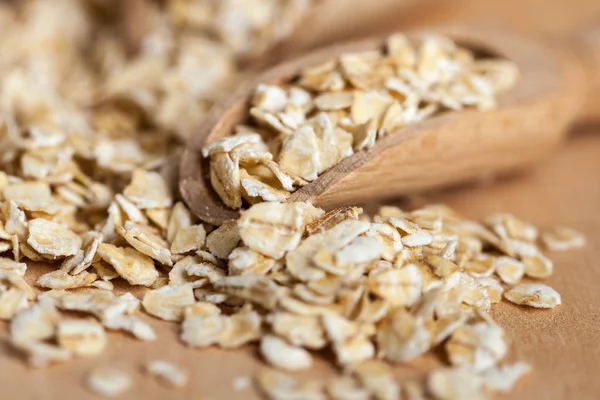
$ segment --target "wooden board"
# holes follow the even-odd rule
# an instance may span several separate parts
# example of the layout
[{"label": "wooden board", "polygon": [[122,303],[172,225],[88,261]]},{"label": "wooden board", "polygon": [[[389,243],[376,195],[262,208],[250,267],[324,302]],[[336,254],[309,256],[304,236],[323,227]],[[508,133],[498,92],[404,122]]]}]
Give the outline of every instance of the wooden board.
[{"label": "wooden board", "polygon": [[[600,382],[597,378],[597,364],[600,359],[600,292],[598,285],[600,278],[600,126],[574,136],[561,151],[527,174],[469,187],[458,188],[446,193],[424,196],[414,201],[415,205],[430,202],[446,202],[467,217],[478,218],[492,211],[509,211],[543,228],[556,224],[565,224],[584,232],[589,242],[586,249],[552,254],[556,272],[548,282],[561,293],[564,305],[550,311],[527,309],[504,303],[495,308],[494,315],[507,332],[512,344],[508,360],[524,360],[534,365],[534,373],[522,382],[509,398],[516,399],[600,399]],[[103,364],[120,366],[135,375],[135,388],[124,398],[147,399],[254,399],[260,397],[252,390],[235,393],[231,382],[238,376],[252,376],[262,365],[254,347],[230,351],[215,349],[197,350],[186,348],[177,339],[178,325],[147,318],[160,336],[157,343],[143,343],[121,334],[111,333],[107,351],[99,358],[83,359],[41,370],[29,370],[6,342],[6,329],[0,329],[0,387],[2,398],[83,400],[96,398],[83,387],[84,376],[94,365]],[[166,389],[141,374],[140,367],[145,361],[157,358],[167,359],[185,366],[192,374],[191,384],[180,392]],[[397,368],[398,381],[421,375],[423,371],[441,362],[430,355],[407,366]],[[312,373],[316,376],[333,376],[334,371],[324,359],[319,359]],[[39,266],[35,271],[48,270]]]}]

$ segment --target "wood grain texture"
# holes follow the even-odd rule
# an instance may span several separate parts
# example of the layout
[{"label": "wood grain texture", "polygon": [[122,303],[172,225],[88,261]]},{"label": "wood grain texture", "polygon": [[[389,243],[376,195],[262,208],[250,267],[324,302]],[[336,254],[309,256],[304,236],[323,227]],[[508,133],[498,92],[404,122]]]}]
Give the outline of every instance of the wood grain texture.
[{"label": "wood grain texture", "polygon": [[[594,63],[580,62],[575,53],[560,46],[549,47],[506,30],[481,26],[457,26],[450,28],[436,28],[435,31],[445,34],[464,46],[509,59],[517,65],[520,73],[516,86],[500,97],[498,109],[484,112],[473,110],[443,113],[423,121],[401,128],[378,140],[372,149],[358,152],[342,161],[321,175],[314,181],[293,193],[289,201],[311,201],[314,205],[329,209],[370,199],[381,199],[449,185],[528,166],[551,152],[562,140],[570,123],[575,119],[584,97],[584,71],[593,70]],[[202,158],[199,152],[204,145],[231,134],[235,125],[247,119],[248,101],[257,83],[278,83],[287,81],[308,66],[318,65],[345,53],[379,48],[385,40],[381,38],[330,46],[310,53],[296,60],[280,64],[270,69],[214,108],[198,132],[189,142],[181,161],[180,186],[183,197],[194,213],[204,221],[217,224],[235,218],[238,213],[222,204],[213,191],[208,178],[208,161]]]},{"label": "wood grain texture", "polygon": [[[600,291],[597,286],[600,281],[600,176],[600,127],[589,132],[576,135],[555,155],[530,171],[521,175],[477,186],[461,187],[448,192],[428,195],[413,200],[414,206],[432,202],[446,202],[467,217],[478,218],[495,211],[511,212],[543,228],[563,223],[586,234],[588,244],[584,249],[560,253],[549,253],[555,264],[555,273],[547,282],[561,293],[564,304],[553,310],[534,310],[503,303],[494,308],[494,315],[507,332],[512,346],[507,360],[523,360],[534,364],[534,373],[528,377],[508,396],[499,396],[495,399],[528,400],[532,399],[559,400],[567,399],[590,400],[600,398],[600,382],[597,378],[597,364],[600,359]],[[187,348],[178,341],[178,325],[145,317],[157,331],[160,340],[155,343],[142,343],[122,334],[110,333],[107,351],[99,358],[83,359],[41,370],[29,370],[7,344],[5,324],[0,324],[0,386],[3,398],[30,400],[97,400],[83,386],[85,374],[96,365],[116,365],[132,373],[135,379],[134,388],[122,399],[157,400],[173,399],[216,400],[252,400],[260,398],[253,390],[234,392],[231,381],[240,376],[253,376],[263,364],[252,346],[239,350],[222,350],[216,349],[196,350]],[[191,373],[190,385],[182,390],[168,390],[142,374],[140,367],[146,361],[157,358],[166,359],[186,367]],[[428,369],[441,363],[435,356],[428,356],[406,366],[396,368],[398,381],[420,376]],[[309,375],[317,377],[333,376],[334,369],[320,357]],[[49,269],[36,267],[37,275]]]}]

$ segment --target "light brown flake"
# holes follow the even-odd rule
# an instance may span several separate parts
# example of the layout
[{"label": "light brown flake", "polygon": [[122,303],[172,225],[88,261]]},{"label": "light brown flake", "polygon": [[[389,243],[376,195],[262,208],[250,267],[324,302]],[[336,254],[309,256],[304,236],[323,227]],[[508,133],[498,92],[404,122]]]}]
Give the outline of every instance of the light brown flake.
[{"label": "light brown flake", "polygon": [[287,200],[290,195],[288,191],[278,189],[256,178],[251,176],[246,172],[243,169],[240,174],[241,177],[240,182],[243,192],[244,197],[251,203],[259,201],[274,202],[283,202]]},{"label": "light brown flake", "polygon": [[319,148],[316,136],[314,130],[309,126],[305,126],[296,131],[289,137],[284,140],[278,161],[280,166],[288,173],[293,176],[297,176],[309,182],[317,178],[320,167]]},{"label": "light brown flake", "polygon": [[378,348],[378,356],[394,362],[404,362],[410,360],[423,354],[430,349],[432,340],[432,333],[426,325],[424,320],[411,314],[403,308],[398,308],[391,311],[388,315],[382,322],[377,331],[376,337]]},{"label": "light brown flake", "polygon": [[98,252],[99,256],[116,270],[119,275],[128,281],[131,285],[137,285],[150,286],[158,277],[158,273],[151,258],[131,248],[122,248],[106,243],[99,244]]},{"label": "light brown flake", "polygon": [[548,231],[542,233],[541,240],[546,248],[551,251],[563,251],[583,247],[586,241],[584,235],[571,228],[561,226],[557,226]]},{"label": "light brown flake", "polygon": [[21,310],[26,309],[29,305],[29,303],[26,292],[15,287],[11,287],[10,289],[4,291],[0,290],[0,320],[10,320]]},{"label": "light brown flake", "polygon": [[81,248],[82,240],[75,232],[56,222],[40,218],[36,218],[28,222],[29,235],[26,241],[34,250],[41,254],[47,255],[51,257],[63,257],[73,255]]},{"label": "light brown flake", "polygon": [[149,226],[140,224],[127,220],[123,226],[118,225],[115,227],[118,234],[124,239],[135,249],[141,253],[146,255],[166,266],[172,266],[172,256],[167,243],[156,231]]},{"label": "light brown flake", "polygon": [[263,255],[245,246],[243,247],[239,247],[235,249],[230,253],[228,261],[228,269],[229,275],[255,274],[264,275],[274,268],[277,262],[275,259]]},{"label": "light brown flake", "polygon": [[240,235],[237,222],[235,221],[227,221],[208,235],[206,241],[206,245],[210,253],[221,259],[227,259],[229,255],[237,246],[240,241]]},{"label": "light brown flake", "polygon": [[345,220],[357,220],[363,211],[361,207],[342,207],[330,211],[324,214],[314,222],[312,222],[306,226],[306,230],[309,235],[313,235],[318,233],[322,233]]},{"label": "light brown flake", "polygon": [[184,317],[186,318],[192,316],[202,316],[216,314],[220,314],[221,312],[220,308],[215,305],[211,303],[205,302],[197,302],[189,306],[184,309]]},{"label": "light brown flake", "polygon": [[391,367],[386,363],[379,360],[367,360],[349,367],[350,370],[358,379],[371,396],[378,400],[394,400],[399,398],[400,394],[400,388],[399,383],[395,382]]},{"label": "light brown flake", "polygon": [[91,356],[96,355],[102,352],[106,345],[106,337],[103,326],[91,318],[86,320],[62,320],[58,322],[57,329],[57,340],[60,345],[70,351],[75,355],[80,356]]},{"label": "light brown flake", "polygon": [[10,271],[22,277],[24,276],[27,269],[27,264],[23,263],[9,259],[10,258],[0,257],[0,270]]},{"label": "light brown flake", "polygon": [[260,343],[260,350],[262,355],[268,363],[277,368],[290,371],[303,370],[311,367],[312,363],[312,358],[309,353],[301,347],[295,346],[276,336],[267,334],[268,335],[263,336]]},{"label": "light brown flake", "polygon": [[142,302],[145,311],[154,316],[167,321],[178,321],[183,319],[185,309],[189,306],[193,305],[195,300],[192,286],[184,285],[179,286],[174,285],[172,286],[164,286],[155,290],[150,290],[145,293]]},{"label": "light brown flake", "polygon": [[228,207],[236,209],[242,207],[242,201],[240,179],[240,171],[238,162],[232,159],[228,153],[218,153],[211,156],[210,167],[210,179],[213,187],[221,199]]},{"label": "light brown flake", "polygon": [[127,391],[131,387],[132,383],[130,376],[122,370],[112,367],[99,367],[92,371],[86,378],[86,384],[89,389],[96,394],[103,397],[115,397]]},{"label": "light brown flake", "polygon": [[485,400],[486,397],[482,390],[483,388],[483,379],[479,376],[466,370],[447,368],[441,368],[435,370],[429,374],[427,385],[429,391],[436,399],[443,400],[460,400],[464,399],[481,400]]},{"label": "light brown flake", "polygon": [[269,315],[267,319],[274,333],[283,338],[292,345],[313,349],[320,349],[324,347],[327,342],[321,321],[318,316],[302,315],[296,315],[291,313],[278,311]]},{"label": "light brown flake", "polygon": [[176,254],[183,254],[197,250],[203,247],[206,239],[206,231],[202,225],[194,225],[192,226],[180,229],[176,234],[171,244],[170,249],[171,253]]},{"label": "light brown flake", "polygon": [[145,364],[145,369],[147,373],[157,378],[162,383],[170,387],[180,388],[186,385],[188,380],[188,374],[186,371],[172,363],[164,360],[154,360]]},{"label": "light brown flake", "polygon": [[239,232],[244,243],[253,250],[276,259],[282,258],[286,252],[292,250],[297,247],[302,236],[304,227],[322,214],[322,210],[316,209],[309,203],[295,202],[297,203],[263,203],[255,205],[243,213],[238,222]]},{"label": "light brown flake", "polygon": [[231,322],[229,318],[225,316],[217,314],[209,314],[207,315],[193,315],[185,317],[182,327],[181,339],[186,345],[197,347],[204,347],[219,343],[221,339],[231,328]]},{"label": "light brown flake", "polygon": [[494,269],[496,273],[504,283],[511,284],[516,284],[522,279],[525,274],[525,264],[511,257],[505,256],[499,257],[494,261]]},{"label": "light brown flake", "polygon": [[[262,139],[260,135],[255,133],[244,133],[222,138],[207,145],[202,149],[203,156],[206,157],[219,153],[228,153],[238,147],[249,144],[257,144],[262,142]],[[275,110],[269,110],[269,108],[262,108],[269,111],[277,111]],[[259,89],[257,87],[257,94]]]},{"label": "light brown flake", "polygon": [[368,230],[371,225],[366,221],[344,220],[328,230],[319,234],[315,234],[302,241],[298,247],[291,251],[286,256],[286,269],[295,277],[304,281],[318,280],[324,278],[325,274],[324,270],[316,268],[312,263],[314,258],[320,250],[326,250],[330,252],[340,249],[348,244],[357,237]]},{"label": "light brown flake", "polygon": [[552,288],[544,284],[520,284],[508,290],[504,293],[504,297],[515,304],[524,305],[537,308],[553,308],[561,304],[561,296]]},{"label": "light brown flake", "polygon": [[169,188],[163,177],[158,172],[145,171],[137,168],[133,173],[131,183],[124,189],[123,194],[134,204],[140,209],[145,209],[169,207],[173,204]]},{"label": "light brown flake", "polygon": [[385,299],[393,306],[411,306],[418,300],[421,294],[421,273],[415,264],[410,264],[400,269],[375,269],[370,272],[367,281],[367,287],[375,294]]},{"label": "light brown flake", "polygon": [[479,372],[491,367],[495,365],[507,354],[508,348],[504,338],[504,332],[502,328],[496,325],[485,322],[479,322],[462,326],[455,330],[446,344],[446,350],[451,363],[455,366],[462,368],[467,368]]},{"label": "light brown flake", "polygon": [[234,296],[259,304],[268,309],[274,308],[278,301],[282,298],[285,293],[285,289],[277,284],[269,278],[261,275],[255,275],[248,274],[237,276],[228,276],[221,279],[214,283],[215,288],[223,293]]},{"label": "light brown flake", "polygon": [[545,256],[538,252],[537,254],[529,256],[522,257],[522,260],[525,266],[525,274],[530,277],[535,278],[546,278],[552,275],[553,269],[553,262]]},{"label": "light brown flake", "polygon": [[324,392],[324,386],[323,382],[314,380],[312,381],[301,381],[288,374],[271,369],[262,369],[259,373],[257,379],[257,384],[260,389],[269,399],[276,400],[292,399],[293,398],[307,400],[325,400],[326,396]]},{"label": "light brown flake", "polygon": [[369,392],[360,386],[360,385],[356,380],[349,376],[340,376],[342,377],[337,377],[330,380],[326,383],[326,391],[330,398],[334,400],[368,400],[370,396]]},{"label": "light brown flake", "polygon": [[507,364],[497,367],[490,368],[484,371],[482,375],[484,382],[484,386],[488,389],[493,391],[506,393],[511,391],[516,384],[521,378],[529,373],[533,369],[530,365],[524,362],[516,362],[511,364]]},{"label": "light brown flake", "polygon": [[393,261],[397,253],[401,251],[403,247],[400,234],[397,232],[399,231],[389,224],[379,223],[374,223],[366,234],[375,237],[380,243],[382,247],[382,259],[389,261]]},{"label": "light brown flake", "polygon": [[18,207],[31,212],[37,211],[41,211],[48,214],[54,214],[59,211],[60,208],[56,202],[52,197],[50,186],[46,183],[37,181],[35,182],[20,182],[10,183],[2,189],[2,193],[4,200],[14,202]]},{"label": "light brown flake", "polygon": [[56,270],[40,276],[36,282],[37,286],[45,288],[61,290],[89,286],[99,277],[93,273],[88,273],[84,271],[76,275],[71,275],[61,270]]}]

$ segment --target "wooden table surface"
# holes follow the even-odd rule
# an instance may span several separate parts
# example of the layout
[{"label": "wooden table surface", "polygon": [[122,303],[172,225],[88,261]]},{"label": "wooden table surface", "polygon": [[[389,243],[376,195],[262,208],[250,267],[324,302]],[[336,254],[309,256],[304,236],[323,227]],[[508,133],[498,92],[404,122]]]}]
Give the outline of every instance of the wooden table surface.
[{"label": "wooden table surface", "polygon": [[[562,294],[564,304],[553,310],[534,310],[503,303],[494,308],[494,315],[507,332],[512,344],[508,360],[524,360],[534,365],[534,373],[524,380],[508,398],[519,399],[600,399],[600,381],[597,370],[600,357],[600,126],[579,132],[568,141],[562,149],[533,170],[521,175],[419,198],[417,202],[445,202],[469,218],[477,218],[494,211],[508,211],[543,228],[556,224],[563,224],[576,228],[586,235],[588,243],[584,249],[550,254],[555,264],[555,273],[547,282]],[[146,317],[158,333],[159,342],[144,343],[118,333],[110,333],[108,348],[100,358],[82,359],[41,370],[29,370],[6,342],[6,329],[0,329],[0,388],[2,395],[9,393],[20,399],[73,399],[82,400],[95,398],[83,386],[84,376],[94,366],[101,364],[121,366],[136,377],[135,388],[122,398],[141,399],[259,399],[253,389],[235,393],[232,387],[233,379],[242,376],[252,376],[263,364],[258,358],[254,347],[228,351],[216,349],[198,350],[186,348],[178,340],[178,325]],[[140,367],[145,361],[157,358],[167,359],[186,367],[191,373],[191,383],[183,390],[167,390],[141,374]],[[430,356],[397,369],[399,381],[422,375],[425,370],[441,363],[434,357]],[[316,376],[333,376],[334,371],[326,361],[320,359],[312,372]],[[48,268],[37,267],[35,271],[41,273]]]},{"label": "wooden table surface", "polygon": [[[568,225],[585,233],[588,243],[584,249],[560,253],[550,253],[555,265],[555,273],[547,282],[562,294],[564,304],[553,310],[534,310],[503,303],[495,307],[493,314],[509,335],[512,347],[507,359],[527,361],[534,366],[534,372],[520,383],[510,395],[495,398],[528,399],[600,399],[600,380],[597,376],[600,357],[600,125],[576,132],[560,150],[534,169],[520,175],[421,197],[416,202],[445,202],[467,217],[477,218],[494,211],[510,212],[543,228],[558,224]],[[0,399],[55,399],[82,400],[98,398],[84,388],[84,377],[95,365],[114,365],[132,373],[135,378],[133,389],[119,398],[136,399],[255,399],[260,397],[252,388],[237,392],[232,387],[233,380],[241,376],[253,376],[262,365],[255,347],[227,351],[216,349],[196,350],[187,348],[178,342],[178,325],[145,317],[157,331],[159,341],[146,344],[119,333],[110,333],[107,349],[100,357],[75,361],[41,370],[30,370],[8,344],[5,324],[0,323]],[[455,0],[463,4],[461,9],[425,15],[425,23],[465,18],[472,19],[484,15],[520,28],[540,33],[572,29],[589,20],[600,11],[600,1],[534,0],[479,1]],[[158,358],[167,359],[186,367],[191,373],[190,385],[181,390],[168,390],[143,375],[140,367],[146,361]],[[441,362],[433,356],[427,356],[413,363],[396,369],[399,381],[423,375],[424,371]],[[326,360],[319,360],[310,374],[322,377],[333,376],[334,370]],[[50,269],[42,266],[32,266],[36,276]]]}]

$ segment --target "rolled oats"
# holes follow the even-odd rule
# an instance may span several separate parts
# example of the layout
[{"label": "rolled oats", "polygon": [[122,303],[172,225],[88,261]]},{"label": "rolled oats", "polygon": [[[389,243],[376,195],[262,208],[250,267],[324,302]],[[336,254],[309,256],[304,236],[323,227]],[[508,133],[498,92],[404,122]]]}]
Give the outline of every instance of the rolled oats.
[{"label": "rolled oats", "polygon": [[446,351],[452,364],[460,368],[465,368],[480,372],[494,366],[506,355],[508,348],[504,338],[504,332],[502,328],[496,325],[485,322],[478,322],[474,324],[464,325],[455,329],[446,345]]},{"label": "rolled oats", "polygon": [[257,379],[258,386],[261,390],[269,399],[278,400],[289,399],[324,400],[327,398],[325,394],[324,382],[318,381],[304,381],[298,380],[292,376],[272,369],[264,369],[259,372]]},{"label": "rolled oats", "polygon": [[583,247],[585,244],[585,238],[582,234],[571,228],[561,226],[557,226],[546,232],[542,232],[541,239],[546,248],[551,251],[563,251]]},{"label": "rolled oats", "polygon": [[509,392],[522,377],[530,372],[532,368],[530,365],[524,362],[517,362],[512,364],[507,364],[497,367],[493,367],[486,370],[483,373],[484,386],[489,389],[498,392]]},{"label": "rolled oats", "polygon": [[295,346],[286,342],[285,340],[273,335],[266,335],[262,337],[260,344],[260,350],[262,355],[268,363],[277,368],[290,371],[300,370],[309,368],[312,364],[312,358],[309,352],[300,347]]},{"label": "rolled oats", "polygon": [[[378,139],[405,125],[420,121],[443,109],[459,110],[469,107],[487,109],[496,106],[495,95],[514,84],[518,75],[515,67],[508,61],[492,59],[476,59],[470,50],[459,47],[447,38],[434,35],[425,35],[415,41],[399,34],[389,38],[381,49],[351,54],[345,54],[324,64],[304,69],[298,75],[281,84],[259,84],[252,95],[248,112],[251,121],[250,125],[238,125],[234,130],[237,134],[206,144],[202,154],[210,159],[210,176],[213,187],[225,204],[232,208],[240,208],[242,204],[241,187],[245,193],[244,197],[250,205],[258,201],[281,201],[298,186],[292,182],[280,180],[279,188],[270,186],[249,170],[243,173],[235,153],[246,146],[260,148],[262,152],[261,163],[270,163],[271,175],[278,175],[276,165],[292,178],[311,182],[324,172],[355,152],[372,147]],[[497,214],[490,219],[490,224],[496,225],[504,232],[507,239],[529,240],[538,233],[511,215]],[[428,233],[419,233],[407,238],[406,242],[418,245],[428,240]]]},{"label": "rolled oats", "polygon": [[269,315],[268,320],[274,333],[281,337],[294,346],[299,346],[311,349],[320,349],[324,347],[327,342],[324,329],[318,316],[305,316],[284,312],[276,312]]},{"label": "rolled oats", "polygon": [[84,271],[76,275],[71,275],[61,270],[56,270],[40,276],[36,282],[37,286],[45,288],[61,290],[68,289],[72,289],[80,287],[91,286],[94,281],[99,277],[93,273],[88,273]]},{"label": "rolled oats", "polygon": [[83,240],[74,232],[60,224],[46,219],[38,218],[29,221],[28,226],[29,234],[27,242],[34,250],[43,255],[47,255],[51,257],[61,257],[70,256],[76,253],[80,248]]},{"label": "rolled oats", "polygon": [[399,398],[400,392],[400,388],[398,384],[394,379],[391,367],[387,364],[378,360],[368,360],[351,366],[350,370],[358,379],[371,396],[378,400],[391,400]]},{"label": "rolled oats", "polygon": [[99,354],[103,351],[106,345],[106,337],[104,329],[101,324],[92,319],[86,320],[60,320],[57,326],[57,340],[60,345],[70,351],[75,355],[80,356],[91,356]]},{"label": "rolled oats", "polygon": [[164,286],[154,290],[150,290],[145,293],[142,302],[145,311],[154,316],[169,321],[178,321],[183,319],[185,309],[194,304],[195,300],[192,287],[185,285],[179,286]]},{"label": "rolled oats", "polygon": [[225,316],[217,314],[210,314],[206,315],[191,315],[186,317],[182,325],[182,331],[181,338],[183,342],[190,346],[203,347],[218,343],[221,339],[231,328],[231,322],[229,318]]},{"label": "rolled oats", "polygon": [[483,391],[483,379],[474,373],[465,370],[457,369],[445,368],[434,370],[429,376],[427,386],[430,392],[436,399],[445,400],[459,400],[463,399],[484,400],[486,396]]},{"label": "rolled oats", "polygon": [[552,274],[553,270],[553,264],[551,260],[546,257],[542,254],[538,252],[534,255],[521,257],[525,267],[525,274],[530,277],[535,278],[547,278]]},{"label": "rolled oats", "polygon": [[156,172],[148,172],[137,168],[133,173],[131,182],[123,191],[124,196],[140,209],[157,208],[162,208],[172,206],[172,200],[169,188],[161,175]]},{"label": "rolled oats", "polygon": [[244,243],[253,250],[277,259],[282,258],[286,252],[297,247],[303,233],[305,226],[321,215],[322,211],[316,209],[309,203],[267,203],[259,204],[244,212],[238,222],[239,232]]},{"label": "rolled oats", "polygon": [[128,281],[131,285],[139,285],[150,286],[158,277],[158,273],[151,258],[131,248],[122,248],[106,243],[102,243],[98,249],[98,254],[104,261],[112,266],[119,275]]},{"label": "rolled oats", "polygon": [[343,377],[335,378],[327,382],[326,387],[327,393],[332,400],[367,400],[370,398],[370,394],[364,389],[360,387],[356,380],[349,376],[341,376]]},{"label": "rolled oats", "polygon": [[237,246],[240,241],[240,235],[237,223],[236,221],[227,221],[208,235],[206,239],[206,245],[210,253],[221,259],[226,259],[229,255]]},{"label": "rolled oats", "polygon": [[[112,291],[114,279],[121,276],[131,285],[149,286],[142,303],[146,313],[170,320],[183,320],[181,340],[191,346],[238,347],[251,342],[276,342],[282,349],[292,349],[306,365],[312,356],[306,351],[331,347],[346,375],[328,382],[304,381],[273,371],[261,372],[258,382],[265,393],[274,399],[374,398],[387,400],[399,397],[399,389],[386,362],[374,360],[375,354],[395,362],[411,359],[446,339],[463,352],[456,363],[482,365],[500,356],[489,356],[487,335],[471,335],[472,317],[501,298],[503,287],[490,270],[510,285],[518,282],[518,271],[497,265],[498,252],[526,265],[526,275],[541,277],[552,272],[535,246],[537,230],[507,213],[491,216],[484,225],[466,221],[442,205],[406,212],[394,207],[381,208],[373,222],[357,207],[344,207],[327,213],[306,203],[254,206],[239,219],[215,228],[199,223],[179,200],[177,169],[184,141],[194,133],[212,105],[235,84],[240,56],[252,56],[291,31],[314,3],[309,0],[227,0],[147,2],[153,16],[135,54],[115,28],[123,21],[95,17],[81,1],[40,2],[29,0],[0,8],[3,31],[0,58],[0,253],[14,260],[0,258],[0,317],[10,319],[10,342],[36,367],[102,351],[106,329],[125,331],[142,340],[156,340],[154,329],[138,313],[140,301],[130,293],[119,295]],[[480,59],[445,38],[429,36],[414,40],[394,34],[381,49],[348,55],[304,70],[286,83],[259,85],[251,97],[247,122],[234,128],[235,134],[206,145],[202,155],[209,158],[211,182],[226,205],[239,208],[248,203],[288,199],[290,194],[351,155],[404,126],[446,110],[493,107],[496,94],[513,86],[518,70],[508,61]],[[477,398],[479,387],[469,375],[443,372],[429,384],[441,398]],[[116,396],[131,385],[128,374],[106,367],[93,372],[86,382],[97,395]],[[524,368],[493,366],[482,372],[483,386],[493,391],[508,388]],[[516,286],[504,296],[522,304],[545,305],[560,302],[558,295]],[[25,282],[33,277],[20,260],[24,258],[61,265],[38,279],[41,286],[55,289],[37,295]],[[571,231],[557,230],[541,236],[548,248],[578,247],[582,240]],[[158,361],[150,368],[177,385],[186,379],[171,364]],[[99,320],[65,319],[57,310],[84,312]],[[64,15],[72,15],[74,23],[64,24]],[[273,359],[282,360],[284,354],[271,353]],[[456,380],[467,383],[452,388]]]},{"label": "rolled oats", "polygon": [[414,316],[403,308],[398,308],[391,311],[388,315],[382,322],[377,332],[378,356],[389,360],[393,362],[402,362],[410,360],[424,353],[429,350],[432,344],[432,333],[428,328],[422,318]]},{"label": "rolled oats", "polygon": [[526,271],[526,267],[524,263],[517,260],[511,257],[503,256],[505,257],[498,257],[495,261],[495,265],[494,269],[496,273],[504,283],[511,284],[517,284],[524,276]]},{"label": "rolled oats", "polygon": [[5,320],[10,320],[21,310],[25,309],[29,306],[29,302],[27,298],[27,294],[23,291],[15,287],[11,288],[0,293],[0,319]]},{"label": "rolled oats", "polygon": [[204,246],[206,237],[206,231],[202,225],[194,225],[185,228],[179,229],[171,243],[170,250],[172,254],[183,254],[198,250]]},{"label": "rolled oats", "polygon": [[91,372],[87,377],[86,383],[88,388],[97,395],[104,397],[115,397],[129,390],[132,384],[130,376],[122,370],[111,367],[99,367]]},{"label": "rolled oats", "polygon": [[162,382],[171,387],[180,388],[186,385],[188,378],[188,373],[179,367],[167,361],[161,360],[155,360],[145,364],[145,370],[151,375],[155,376]]},{"label": "rolled oats", "polygon": [[544,284],[520,284],[504,292],[504,297],[508,300],[516,304],[529,306],[537,308],[553,308],[561,304],[561,296],[552,288]]}]

